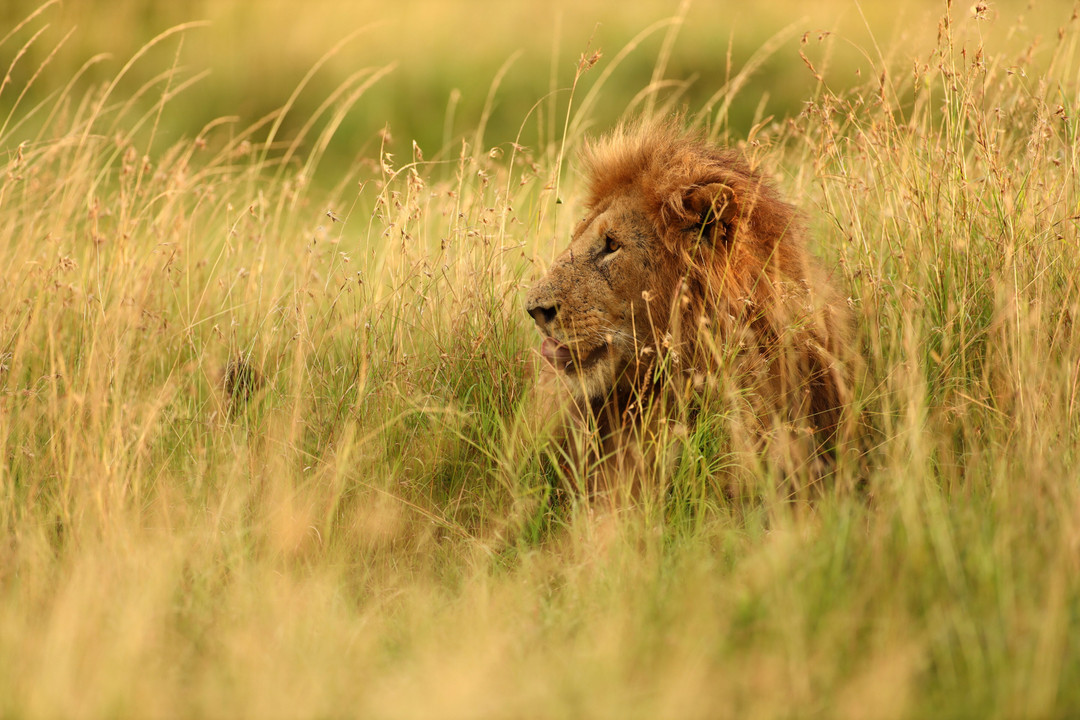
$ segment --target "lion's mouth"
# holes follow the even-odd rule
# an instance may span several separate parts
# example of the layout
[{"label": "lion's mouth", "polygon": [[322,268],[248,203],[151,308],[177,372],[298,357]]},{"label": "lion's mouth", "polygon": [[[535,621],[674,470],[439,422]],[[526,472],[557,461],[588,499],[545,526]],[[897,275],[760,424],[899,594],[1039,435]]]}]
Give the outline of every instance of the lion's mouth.
[{"label": "lion's mouth", "polygon": [[560,371],[568,373],[576,372],[581,369],[585,369],[596,363],[607,350],[609,345],[605,344],[592,350],[582,356],[574,353],[569,346],[549,336],[544,338],[540,350],[541,354],[547,362]]},{"label": "lion's mouth", "polygon": [[545,360],[557,369],[564,370],[573,363],[573,356],[568,346],[552,337],[548,336],[543,340],[540,351]]}]

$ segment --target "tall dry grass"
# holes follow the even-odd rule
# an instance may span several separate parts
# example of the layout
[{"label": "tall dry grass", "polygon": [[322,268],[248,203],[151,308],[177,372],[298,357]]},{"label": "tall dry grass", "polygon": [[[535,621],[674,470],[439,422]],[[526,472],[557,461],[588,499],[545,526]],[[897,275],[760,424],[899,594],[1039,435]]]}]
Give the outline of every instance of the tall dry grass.
[{"label": "tall dry grass", "polygon": [[[342,118],[380,80],[378,68],[344,79],[304,135],[278,136],[280,112],[240,134],[217,122],[166,150],[155,151],[155,128],[186,96],[183,75],[168,68],[140,94],[117,96],[114,82],[80,96],[75,82],[42,104],[17,107],[2,118],[0,375],[0,713],[6,716],[161,716],[1072,717],[1080,706],[1080,473],[1080,342],[1077,19],[1064,14],[1061,33],[1018,57],[957,31],[961,10],[948,8],[931,51],[911,57],[901,47],[874,58],[875,72],[854,90],[835,89],[815,37],[805,39],[806,71],[821,76],[801,115],[759,122],[747,137],[734,137],[724,115],[726,95],[688,115],[719,140],[741,144],[809,214],[816,250],[832,264],[857,313],[869,379],[857,396],[876,427],[860,494],[837,489],[809,505],[763,491],[732,499],[716,488],[744,460],[726,452],[724,415],[706,415],[688,437],[664,503],[613,517],[578,503],[541,503],[550,474],[538,459],[507,468],[503,438],[529,387],[527,353],[534,341],[518,295],[579,214],[578,178],[569,168],[595,100],[582,88],[551,147],[454,145],[434,160],[384,150],[325,190],[310,182]],[[666,108],[662,73],[641,100]],[[24,88],[7,83],[0,100],[9,104]],[[181,27],[150,43],[158,48],[182,35]]]}]

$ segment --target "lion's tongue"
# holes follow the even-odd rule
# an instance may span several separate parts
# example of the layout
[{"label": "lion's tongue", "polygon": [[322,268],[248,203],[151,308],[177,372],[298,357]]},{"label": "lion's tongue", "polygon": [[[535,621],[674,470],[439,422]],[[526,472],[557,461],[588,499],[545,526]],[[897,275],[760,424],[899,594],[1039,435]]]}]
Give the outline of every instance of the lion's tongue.
[{"label": "lion's tongue", "polygon": [[571,362],[572,356],[567,346],[551,337],[546,337],[541,346],[541,355],[553,365],[557,367],[564,367]]}]

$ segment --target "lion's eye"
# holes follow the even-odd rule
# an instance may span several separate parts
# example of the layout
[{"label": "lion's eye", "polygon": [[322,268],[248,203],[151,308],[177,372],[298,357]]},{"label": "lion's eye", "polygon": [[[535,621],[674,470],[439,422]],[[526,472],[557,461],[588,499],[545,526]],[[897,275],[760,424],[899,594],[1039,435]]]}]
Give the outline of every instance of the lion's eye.
[{"label": "lion's eye", "polygon": [[621,248],[621,245],[610,233],[605,236],[605,253],[610,254],[615,252]]}]

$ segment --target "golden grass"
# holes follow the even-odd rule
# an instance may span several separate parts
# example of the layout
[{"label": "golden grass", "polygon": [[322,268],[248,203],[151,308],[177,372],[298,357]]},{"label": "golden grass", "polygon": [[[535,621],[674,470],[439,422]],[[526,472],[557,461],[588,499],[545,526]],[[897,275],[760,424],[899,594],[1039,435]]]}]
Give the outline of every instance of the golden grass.
[{"label": "golden grass", "polygon": [[[926,44],[867,50],[868,69],[852,90],[844,66],[825,62],[832,39],[806,38],[803,72],[821,75],[800,112],[738,135],[722,113],[727,94],[695,118],[717,138],[741,144],[809,214],[816,248],[832,263],[857,312],[871,379],[858,395],[877,427],[861,494],[838,490],[809,505],[762,490],[734,500],[713,489],[733,463],[722,442],[725,418],[704,418],[689,440],[664,502],[613,517],[576,503],[548,508],[538,500],[550,478],[539,461],[508,468],[500,442],[529,385],[526,356],[534,340],[518,294],[578,217],[578,176],[563,167],[594,118],[589,92],[618,50],[582,76],[574,104],[546,106],[564,128],[514,145],[445,144],[434,161],[399,138],[323,187],[312,183],[348,115],[380,82],[381,62],[341,82],[289,133],[274,113],[242,133],[218,122],[181,141],[162,141],[187,75],[166,69],[160,82],[127,90],[122,78],[81,94],[80,84],[1,114],[0,230],[0,448],[0,714],[11,717],[158,716],[1069,717],[1080,708],[1080,477],[1080,340],[1077,19],[1025,55],[1015,55],[1004,17],[978,37],[965,7],[919,28]],[[674,99],[660,72],[637,106]],[[0,99],[10,109],[34,74],[6,84]],[[45,13],[4,42],[5,53],[33,36]],[[185,34],[163,35],[132,68]],[[768,473],[747,480],[767,489]]]}]

